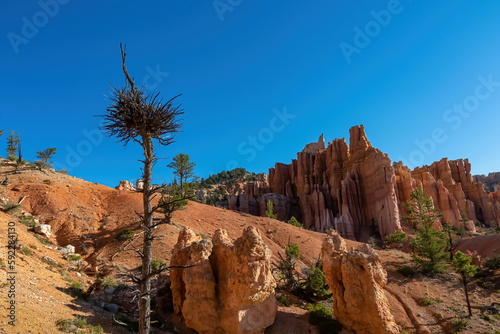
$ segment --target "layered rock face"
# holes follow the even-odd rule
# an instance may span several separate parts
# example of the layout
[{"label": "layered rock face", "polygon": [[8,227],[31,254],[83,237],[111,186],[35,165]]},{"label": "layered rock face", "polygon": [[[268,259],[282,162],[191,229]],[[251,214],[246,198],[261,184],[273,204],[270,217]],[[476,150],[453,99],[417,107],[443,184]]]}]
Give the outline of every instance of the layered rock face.
[{"label": "layered rock face", "polygon": [[336,229],[344,236],[351,239],[368,239],[371,227],[377,229],[382,236],[400,228],[395,176],[390,159],[378,149],[373,148],[367,139],[363,126],[350,128],[350,146],[342,139],[337,139],[324,148],[322,136],[318,142],[307,146],[290,165],[278,163],[269,171],[269,189],[272,193],[285,196],[289,199],[288,203],[283,200],[274,203],[279,218],[280,212],[287,212],[287,220],[293,215],[303,223],[304,227],[318,231],[325,231],[329,229]]},{"label": "layered rock face", "polygon": [[[321,136],[318,143],[309,144],[289,165],[278,163],[269,172],[268,182],[264,184],[253,184],[252,188],[232,196],[231,203],[240,203],[229,208],[256,215],[264,215],[266,210],[257,204],[272,200],[279,219],[286,220],[294,215],[306,228],[318,231],[335,229],[345,238],[366,241],[376,230],[383,237],[401,228],[401,215],[405,213],[403,204],[410,199],[410,192],[422,186],[427,195],[432,197],[435,207],[446,214],[442,221],[457,226],[464,226],[473,232],[476,219],[489,224],[500,222],[500,210],[493,194],[488,197],[481,184],[473,181],[468,160],[449,161],[445,159],[412,171],[400,163],[391,164],[389,157],[379,150],[372,147],[366,136],[363,125],[350,128],[350,141],[348,146],[345,139],[336,139],[324,149],[324,140]],[[469,220],[463,219],[462,213],[466,215]],[[285,196],[273,196],[269,193]]]},{"label": "layered rock face", "polygon": [[322,248],[323,267],[327,283],[333,293],[333,307],[336,318],[348,329],[356,333],[379,334],[394,334],[402,332],[400,327],[396,324],[386,297],[383,288],[387,282],[387,273],[382,267],[380,258],[377,253],[366,244],[360,244],[356,250],[347,251],[345,241],[333,231],[324,240]]},{"label": "layered rock face", "polygon": [[422,187],[427,195],[433,199],[435,207],[445,214],[442,221],[458,227],[465,227],[469,230],[475,231],[474,221],[478,220],[494,226],[500,221],[500,207],[498,201],[492,196],[488,196],[482,184],[474,181],[470,172],[472,167],[467,159],[450,161],[444,158],[437,162],[411,171],[400,163],[395,163],[400,203],[408,202],[410,192],[417,188]]},{"label": "layered rock face", "polygon": [[195,330],[201,334],[217,333],[252,334],[264,333],[265,329],[274,323],[277,307],[274,291],[276,284],[271,272],[271,251],[264,243],[257,229],[249,227],[243,231],[243,236],[232,243],[224,230],[220,229],[215,232],[213,242],[202,239],[189,229],[182,230],[174,248],[171,262],[173,266],[194,266],[189,268],[179,268],[171,270],[171,286],[173,297],[174,310],[177,316],[183,320],[186,326]]},{"label": "layered rock face", "polygon": [[487,176],[483,175],[474,175],[472,179],[476,182],[480,182],[490,189],[490,191],[495,192],[499,191],[500,181],[500,172],[496,172],[492,173],[489,173]]}]

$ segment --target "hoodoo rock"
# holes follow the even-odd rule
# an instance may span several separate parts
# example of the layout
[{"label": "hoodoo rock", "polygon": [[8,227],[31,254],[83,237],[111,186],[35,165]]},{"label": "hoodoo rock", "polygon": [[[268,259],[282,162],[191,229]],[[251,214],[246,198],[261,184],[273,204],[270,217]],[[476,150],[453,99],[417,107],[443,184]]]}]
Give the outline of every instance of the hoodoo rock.
[{"label": "hoodoo rock", "polygon": [[336,232],[331,231],[325,239],[322,248],[323,267],[327,283],[333,293],[333,307],[336,318],[348,329],[355,333],[378,334],[396,334],[401,332],[401,328],[396,324],[393,316],[390,311],[389,303],[383,289],[387,281],[387,273],[382,267],[380,258],[377,253],[366,244],[360,244],[356,250],[347,251],[345,242]]},{"label": "hoodoo rock", "polygon": [[212,242],[208,240],[203,240],[188,228],[182,231],[174,248],[171,262],[172,266],[194,266],[187,268],[172,268],[171,273],[171,284],[175,314],[189,327],[201,334],[215,333],[254,334],[264,333],[265,329],[274,323],[277,307],[274,291],[276,284],[271,272],[270,262],[271,252],[262,239],[257,229],[253,227],[249,227],[244,230],[243,235],[233,243],[229,239],[225,230],[220,229],[215,232]]},{"label": "hoodoo rock", "polygon": [[423,188],[425,193],[433,199],[434,206],[445,214],[441,221],[473,231],[476,220],[495,226],[500,223],[500,204],[496,193],[488,195],[481,184],[474,181],[470,172],[471,167],[467,159],[452,161],[445,158],[429,166],[425,166],[411,170],[399,162],[393,164],[387,155],[372,146],[367,138],[363,125],[351,127],[349,146],[344,139],[336,139],[325,148],[323,135],[317,143],[308,144],[290,164],[276,163],[275,168],[270,168],[268,180],[265,184],[254,183],[230,197],[230,209],[262,216],[266,214],[262,204],[272,199],[279,220],[286,220],[294,216],[307,228],[317,231],[337,230],[343,237],[366,242],[369,237],[376,233],[383,237],[401,228],[401,215],[405,213],[404,203],[410,199],[410,193],[417,188]]},{"label": "hoodoo rock", "polygon": [[116,188],[115,186],[115,189],[120,190],[135,191],[136,189],[134,185],[130,182],[126,180],[122,180]]}]

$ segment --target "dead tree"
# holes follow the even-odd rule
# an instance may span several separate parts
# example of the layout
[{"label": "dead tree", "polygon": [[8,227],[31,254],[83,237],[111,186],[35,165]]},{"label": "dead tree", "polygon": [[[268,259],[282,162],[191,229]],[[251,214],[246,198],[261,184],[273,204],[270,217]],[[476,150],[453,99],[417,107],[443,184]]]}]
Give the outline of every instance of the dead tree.
[{"label": "dead tree", "polygon": [[159,145],[170,145],[174,140],[174,134],[180,131],[180,124],[178,118],[183,112],[180,105],[174,105],[174,101],[180,94],[165,102],[159,97],[159,93],[147,93],[144,88],[135,86],[134,79],[130,77],[126,67],[126,48],[120,44],[122,60],[122,66],[126,81],[124,87],[118,88],[113,87],[113,91],[110,99],[111,105],[106,109],[107,113],[100,116],[105,120],[102,128],[108,136],[117,137],[125,146],[131,141],[139,144],[143,149],[144,160],[140,160],[143,164],[143,202],[144,212],[140,215],[140,226],[143,230],[143,245],[142,250],[138,248],[134,249],[142,259],[142,267],[141,276],[135,281],[141,286],[137,294],[139,302],[139,334],[149,334],[151,330],[150,322],[151,308],[151,279],[153,274],[151,270],[152,252],[154,237],[154,228],[158,225],[166,222],[153,223],[153,213],[169,204],[168,200],[155,207],[152,206],[152,196],[159,189],[153,189],[151,185],[152,170],[157,160],[155,156],[153,140],[157,141]]}]

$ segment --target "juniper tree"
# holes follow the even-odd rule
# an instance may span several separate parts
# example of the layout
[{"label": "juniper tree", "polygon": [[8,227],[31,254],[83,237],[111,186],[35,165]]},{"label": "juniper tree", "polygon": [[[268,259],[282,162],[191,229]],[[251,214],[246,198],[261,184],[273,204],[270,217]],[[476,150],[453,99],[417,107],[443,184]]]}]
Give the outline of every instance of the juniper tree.
[{"label": "juniper tree", "polygon": [[35,164],[41,169],[44,168],[48,168],[52,167],[51,162],[50,162],[52,158],[56,153],[57,149],[55,148],[46,148],[44,151],[40,150],[36,152],[36,158],[40,160],[35,160]]},{"label": "juniper tree", "polygon": [[[151,271],[152,252],[153,242],[155,238],[153,229],[160,224],[169,223],[171,212],[177,208],[181,199],[169,197],[163,197],[156,206],[152,207],[152,197],[158,189],[151,187],[152,170],[157,160],[154,149],[153,140],[164,147],[174,142],[174,135],[180,131],[181,125],[178,118],[183,112],[180,105],[175,105],[175,100],[179,95],[175,96],[166,102],[156,93],[147,93],[144,87],[137,87],[127,71],[126,64],[126,48],[120,44],[123,71],[125,76],[125,86],[118,88],[113,87],[113,91],[110,100],[111,105],[106,109],[107,113],[101,116],[104,122],[102,128],[108,136],[117,137],[126,147],[131,141],[142,146],[144,159],[140,160],[143,164],[143,202],[144,212],[140,215],[140,226],[143,230],[143,246],[141,250],[134,246],[134,250],[138,253],[142,261],[141,277],[132,276],[133,281],[139,284],[140,288],[137,296],[139,301],[139,334],[149,334],[151,330],[150,320],[151,310],[151,277],[159,273]],[[153,223],[153,213],[161,208],[167,213],[164,221]]]},{"label": "juniper tree", "polygon": [[415,234],[415,239],[410,243],[410,247],[417,253],[412,255],[412,260],[421,268],[424,273],[433,274],[439,273],[445,271],[446,267],[445,261],[447,256],[445,249],[447,245],[446,236],[443,232],[434,228],[434,225],[438,223],[438,219],[442,216],[440,212],[435,209],[431,198],[425,195],[423,189],[419,188],[410,193],[410,201],[404,205],[408,213],[403,217],[403,221],[407,222],[414,230]]}]

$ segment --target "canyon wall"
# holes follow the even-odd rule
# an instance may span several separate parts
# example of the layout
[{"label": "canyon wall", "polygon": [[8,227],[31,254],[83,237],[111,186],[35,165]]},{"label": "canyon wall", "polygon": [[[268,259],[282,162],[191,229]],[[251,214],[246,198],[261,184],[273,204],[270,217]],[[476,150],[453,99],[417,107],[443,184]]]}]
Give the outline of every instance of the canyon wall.
[{"label": "canyon wall", "polygon": [[230,196],[229,205],[230,209],[261,216],[265,215],[265,203],[271,199],[279,220],[287,220],[294,215],[306,228],[318,231],[337,230],[343,237],[355,240],[364,241],[377,232],[383,237],[397,229],[401,229],[401,217],[405,212],[403,204],[409,200],[411,191],[422,187],[427,195],[433,198],[435,207],[445,214],[441,221],[473,230],[476,220],[492,225],[500,222],[500,206],[494,195],[488,196],[481,184],[473,180],[468,160],[449,161],[445,158],[428,166],[423,166],[412,171],[400,163],[392,163],[387,154],[373,147],[367,138],[363,125],[351,127],[349,146],[344,139],[336,139],[325,146],[323,134],[316,143],[308,144],[290,164],[276,163],[275,168],[270,168],[267,180],[247,184],[245,188]]}]

